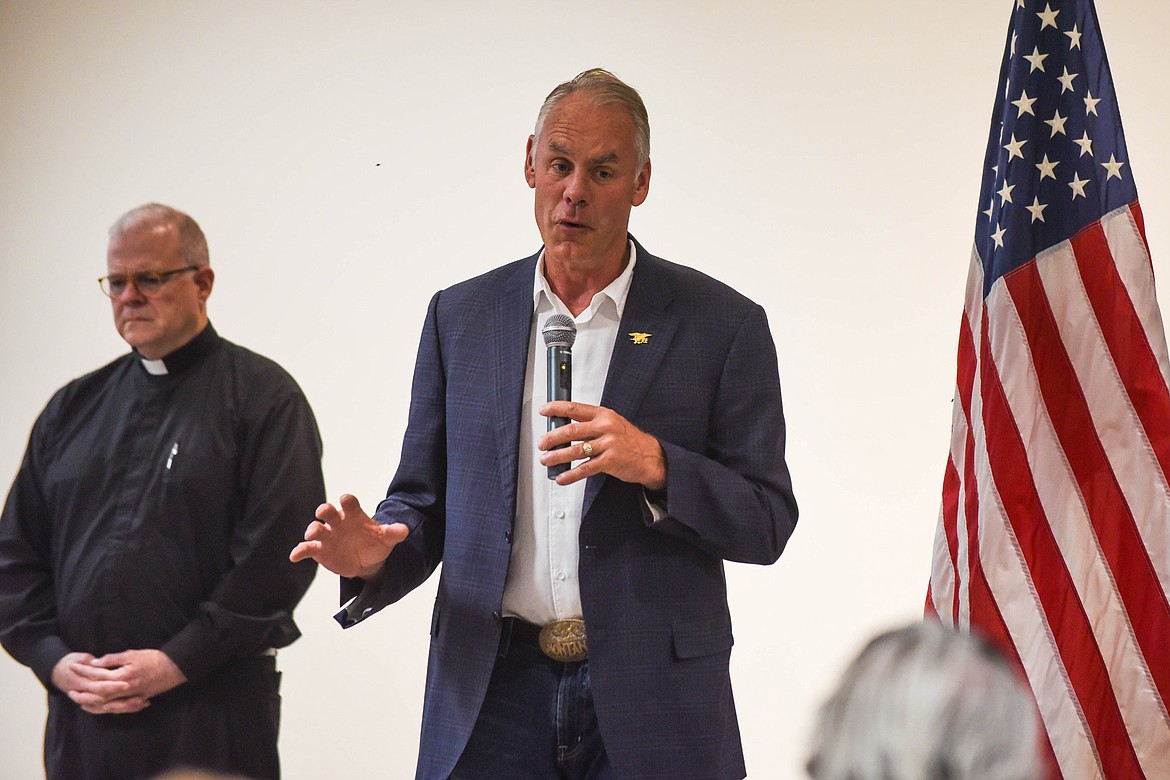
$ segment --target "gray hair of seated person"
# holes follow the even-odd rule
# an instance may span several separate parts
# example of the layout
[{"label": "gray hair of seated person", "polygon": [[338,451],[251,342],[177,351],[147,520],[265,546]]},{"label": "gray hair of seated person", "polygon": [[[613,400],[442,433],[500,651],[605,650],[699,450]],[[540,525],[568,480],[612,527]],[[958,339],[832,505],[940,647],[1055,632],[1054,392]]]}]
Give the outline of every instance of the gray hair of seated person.
[{"label": "gray hair of seated person", "polygon": [[1031,780],[1044,776],[1038,750],[1038,720],[1035,705],[1020,676],[988,642],[929,620],[879,635],[868,644],[846,670],[838,687],[820,710],[806,769],[814,780]]},{"label": "gray hair of seated person", "polygon": [[166,771],[162,774],[155,776],[153,780],[248,780],[250,779],[241,775],[231,774],[224,774],[208,770],[194,769],[180,769]]}]

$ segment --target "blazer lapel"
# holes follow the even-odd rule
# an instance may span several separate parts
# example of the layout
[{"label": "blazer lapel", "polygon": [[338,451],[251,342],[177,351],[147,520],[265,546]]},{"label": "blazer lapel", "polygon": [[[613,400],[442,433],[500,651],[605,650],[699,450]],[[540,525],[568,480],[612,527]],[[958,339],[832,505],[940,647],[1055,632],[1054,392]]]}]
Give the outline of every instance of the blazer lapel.
[{"label": "blazer lapel", "polygon": [[[678,316],[668,308],[675,295],[666,275],[662,273],[662,260],[647,253],[637,244],[638,258],[608,370],[601,403],[636,424],[637,412],[671,342],[678,324]],[[607,475],[599,475],[588,480],[584,498],[582,517],[586,515]]]},{"label": "blazer lapel", "polygon": [[483,391],[493,393],[496,401],[495,422],[502,495],[509,496],[511,501],[508,516],[509,524],[515,516],[516,488],[520,426],[528,351],[530,346],[533,305],[533,284],[536,255],[519,264],[515,272],[505,280],[501,293],[490,306],[489,341],[495,347],[492,358],[493,382]]}]

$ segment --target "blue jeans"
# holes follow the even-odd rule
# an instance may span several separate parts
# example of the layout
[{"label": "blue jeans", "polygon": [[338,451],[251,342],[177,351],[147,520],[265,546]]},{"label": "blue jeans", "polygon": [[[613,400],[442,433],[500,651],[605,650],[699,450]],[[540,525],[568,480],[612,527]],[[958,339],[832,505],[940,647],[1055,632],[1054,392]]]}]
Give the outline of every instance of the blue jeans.
[{"label": "blue jeans", "polygon": [[451,776],[451,780],[498,780],[502,778],[596,780],[611,780],[613,773],[598,728],[591,691],[588,662],[564,663],[549,659],[536,647],[504,636],[482,708],[468,743]]}]

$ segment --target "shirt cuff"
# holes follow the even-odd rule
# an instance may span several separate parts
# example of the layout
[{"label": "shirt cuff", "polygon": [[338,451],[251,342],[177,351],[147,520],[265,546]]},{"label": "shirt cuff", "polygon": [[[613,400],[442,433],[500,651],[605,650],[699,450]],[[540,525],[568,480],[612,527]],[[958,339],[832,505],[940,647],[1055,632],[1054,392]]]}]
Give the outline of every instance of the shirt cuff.
[{"label": "shirt cuff", "polygon": [[644,503],[650,514],[650,520],[649,525],[653,525],[657,523],[668,516],[667,507],[666,490],[652,491],[643,488],[642,494]]},{"label": "shirt cuff", "polygon": [[43,638],[36,643],[27,661],[21,660],[29,666],[48,691],[53,692],[59,691],[52,682],[52,672],[58,662],[66,655],[73,651],[62,638],[54,634]]},{"label": "shirt cuff", "polygon": [[358,578],[342,578],[341,585],[343,608],[333,617],[343,629],[352,627],[379,610],[380,588],[384,580],[387,567],[383,566],[378,573],[368,579]]}]

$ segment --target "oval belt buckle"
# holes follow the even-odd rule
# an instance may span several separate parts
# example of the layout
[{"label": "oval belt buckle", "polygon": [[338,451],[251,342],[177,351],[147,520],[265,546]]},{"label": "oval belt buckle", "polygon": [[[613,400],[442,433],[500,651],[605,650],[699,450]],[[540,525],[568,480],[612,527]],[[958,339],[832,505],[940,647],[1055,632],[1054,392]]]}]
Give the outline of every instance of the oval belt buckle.
[{"label": "oval belt buckle", "polygon": [[586,660],[588,656],[584,620],[577,618],[554,621],[544,626],[539,633],[539,644],[543,653],[551,659],[562,662],[577,662]]}]

